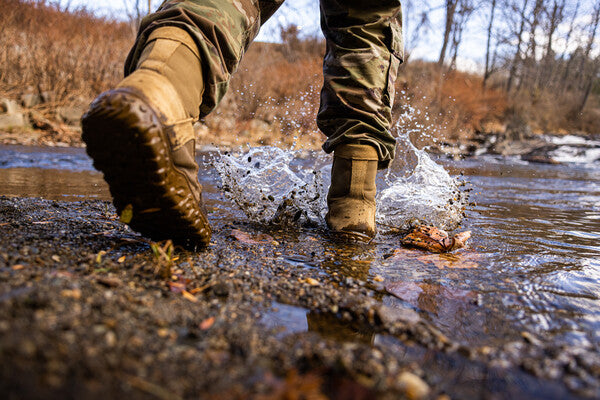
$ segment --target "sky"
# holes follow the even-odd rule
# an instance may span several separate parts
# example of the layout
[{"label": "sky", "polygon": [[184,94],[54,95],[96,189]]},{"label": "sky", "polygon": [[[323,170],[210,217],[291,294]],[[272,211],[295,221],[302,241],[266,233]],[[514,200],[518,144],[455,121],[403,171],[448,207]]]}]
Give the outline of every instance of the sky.
[{"label": "sky", "polygon": [[[444,26],[444,0],[431,0],[427,2],[429,8],[428,15],[430,22],[426,29],[419,31],[419,37],[417,41],[411,42],[417,23],[417,13],[410,4],[421,7],[426,3],[419,0],[405,0],[403,8],[404,19],[403,24],[406,50],[410,53],[412,59],[423,59],[431,61],[437,60],[440,52]],[[320,35],[318,0],[287,0],[277,13],[263,26],[256,40],[273,42],[278,41],[280,27],[294,24],[298,26],[302,34],[309,35]],[[476,12],[469,21],[459,51],[457,65],[459,69],[475,72],[481,72],[485,54],[486,36],[485,28],[488,23],[488,12]],[[62,4],[70,4],[71,8],[83,6],[102,15],[107,15],[119,18],[126,18],[127,11],[136,0],[105,0],[101,2],[94,0],[56,0]],[[153,0],[151,5],[154,9],[158,7],[162,0]],[[583,5],[592,5],[595,0],[582,0]],[[139,0],[143,5],[147,7],[147,0]]]},{"label": "sky", "polygon": [[[295,24],[300,28],[302,33],[309,35],[320,35],[319,14],[318,0],[288,0],[278,11],[262,28],[256,40],[263,41],[278,41],[280,27]],[[100,2],[93,0],[58,0],[62,5],[69,4],[73,8],[82,6],[101,14],[115,17],[126,16],[126,11],[136,0],[105,0]],[[441,46],[439,35],[431,34],[432,42],[424,44],[419,48],[411,49],[418,58],[436,59]],[[437,9],[430,17],[434,22],[433,27],[439,25],[435,21],[441,21],[443,17],[443,11],[436,3],[442,4],[442,0],[432,0],[434,4],[432,8]],[[162,0],[154,0],[151,7],[156,8]],[[140,0],[142,4],[147,5],[147,0]]]}]

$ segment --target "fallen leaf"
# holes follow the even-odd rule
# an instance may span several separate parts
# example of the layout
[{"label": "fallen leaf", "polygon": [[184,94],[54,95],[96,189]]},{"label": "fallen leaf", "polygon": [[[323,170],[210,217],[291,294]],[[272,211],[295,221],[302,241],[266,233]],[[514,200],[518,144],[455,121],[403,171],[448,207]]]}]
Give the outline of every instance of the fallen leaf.
[{"label": "fallen leaf", "polygon": [[172,293],[181,293],[186,290],[186,286],[185,283],[177,282],[169,282],[167,283]]},{"label": "fallen leaf", "polygon": [[21,264],[17,264],[13,266],[12,265],[12,270],[20,270],[25,268],[25,266]]},{"label": "fallen leaf", "polygon": [[229,235],[233,237],[239,241],[245,244],[250,244],[254,245],[272,243],[273,239],[270,235],[262,233],[254,235],[250,235],[250,234],[237,229],[233,229]]},{"label": "fallen leaf", "polygon": [[422,225],[417,227],[402,239],[401,243],[406,246],[419,248],[436,253],[443,253],[458,249],[466,246],[466,241],[471,237],[471,232],[468,231],[456,234],[454,237],[450,238],[447,232],[444,231],[435,227]]},{"label": "fallen leaf", "polygon": [[123,257],[118,258],[117,262],[119,263],[123,263],[126,259],[126,256],[121,256]]},{"label": "fallen leaf", "polygon": [[61,296],[64,297],[69,298],[76,299],[76,300],[81,298],[81,290],[77,289],[71,289],[73,290],[67,289],[61,291]]},{"label": "fallen leaf", "polygon": [[192,302],[196,303],[198,300],[196,297],[187,291],[185,290],[183,290],[182,293],[183,297]]},{"label": "fallen leaf", "polygon": [[107,252],[103,250],[97,253],[96,258],[95,260],[96,264],[100,264],[102,261],[102,257],[107,254]]},{"label": "fallen leaf", "polygon": [[133,206],[129,203],[122,211],[120,215],[120,222],[127,224],[129,224],[131,221],[133,217]]},{"label": "fallen leaf", "polygon": [[51,258],[53,260],[56,262],[60,262],[61,260],[59,256],[57,255],[52,255]]},{"label": "fallen leaf", "polygon": [[203,286],[195,288],[191,290],[190,289],[190,293],[195,295],[196,294],[200,293],[214,285],[214,283],[210,283]]},{"label": "fallen leaf", "polygon": [[210,317],[201,322],[199,326],[201,330],[205,330],[209,329],[213,325],[215,321],[215,317]]}]

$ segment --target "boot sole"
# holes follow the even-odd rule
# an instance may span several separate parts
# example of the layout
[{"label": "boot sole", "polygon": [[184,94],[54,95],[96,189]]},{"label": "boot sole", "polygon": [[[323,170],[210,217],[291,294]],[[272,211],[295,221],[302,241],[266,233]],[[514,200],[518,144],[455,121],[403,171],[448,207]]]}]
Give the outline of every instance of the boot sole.
[{"label": "boot sole", "polygon": [[102,172],[109,186],[117,212],[132,229],[153,240],[171,239],[177,244],[190,248],[198,246],[204,247],[208,245],[211,237],[211,229],[199,202],[195,198],[185,175],[176,168],[172,161],[169,143],[159,118],[146,101],[127,91],[117,89],[105,93],[96,99],[82,119],[82,138],[87,146],[87,153],[93,160],[95,168]]}]

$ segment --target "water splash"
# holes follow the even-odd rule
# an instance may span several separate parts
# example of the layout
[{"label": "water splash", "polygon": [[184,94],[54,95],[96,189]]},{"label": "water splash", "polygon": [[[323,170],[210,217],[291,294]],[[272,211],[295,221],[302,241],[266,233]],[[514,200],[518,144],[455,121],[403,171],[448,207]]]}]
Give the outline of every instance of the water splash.
[{"label": "water splash", "polygon": [[[321,153],[309,155],[305,152],[288,150],[272,147],[255,147],[245,152],[220,154],[220,159],[213,163],[221,178],[223,190],[245,213],[252,221],[268,224],[273,223],[295,225],[307,223],[324,225],[324,217],[327,210],[326,201],[327,189],[329,185],[331,157]],[[411,133],[432,136],[429,128],[414,123],[417,112],[408,107],[395,125],[394,132],[397,137],[397,157],[383,177],[378,180],[377,212],[376,219],[380,233],[402,232],[417,224],[433,225],[448,230],[454,230],[461,222],[468,199],[460,181],[446,172],[443,167],[435,163],[425,151],[414,146],[410,138]]]},{"label": "water splash", "polygon": [[310,165],[301,161],[306,160],[306,153],[301,151],[284,150],[276,147],[254,147],[245,152],[219,154],[219,159],[212,163],[220,176],[223,190],[245,213],[252,220],[259,223],[298,224],[310,223],[315,224],[322,223],[326,209],[326,189],[323,176],[327,164],[326,157],[319,155],[313,156]]},{"label": "water splash", "polygon": [[427,147],[420,149],[415,146],[415,135],[420,140],[428,139],[432,143],[437,143],[438,128],[435,124],[421,122],[433,120],[429,116],[427,110],[419,110],[411,107],[406,100],[404,109],[393,128],[393,132],[397,140],[396,157],[384,177],[385,184],[380,188],[377,198],[378,208],[376,218],[381,233],[389,233],[397,231],[404,232],[419,224],[431,225],[447,230],[457,229],[464,216],[464,211],[468,203],[468,189],[464,189],[465,183],[456,177],[451,177],[443,167],[432,160],[426,151]]},{"label": "water splash", "polygon": [[447,230],[453,230],[461,223],[468,200],[467,192],[461,189],[465,185],[455,177],[451,177],[442,166],[434,162],[424,150],[416,148],[409,139],[407,134],[398,138],[398,148],[400,152],[393,164],[385,174],[385,185],[379,192],[377,198],[377,210],[376,219],[381,233],[404,232],[419,224],[432,225]]}]

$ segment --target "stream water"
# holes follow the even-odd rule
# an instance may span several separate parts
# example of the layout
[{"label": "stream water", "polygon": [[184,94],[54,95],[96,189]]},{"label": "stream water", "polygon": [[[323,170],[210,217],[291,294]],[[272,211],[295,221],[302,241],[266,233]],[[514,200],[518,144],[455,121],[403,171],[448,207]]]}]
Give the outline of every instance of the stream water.
[{"label": "stream water", "polygon": [[[485,155],[459,161],[420,159],[424,153],[417,152],[378,177],[379,200],[379,234],[371,244],[351,246],[334,243],[324,234],[323,223],[330,159],[324,155],[259,148],[245,152],[226,154],[205,153],[200,155],[201,177],[210,218],[234,225],[240,221],[258,221],[269,234],[269,221],[276,217],[290,226],[288,253],[281,255],[297,268],[317,268],[323,275],[341,273],[379,287],[391,284],[401,296],[383,295],[381,301],[391,306],[399,304],[413,308],[453,340],[471,346],[500,346],[527,335],[532,340],[595,351],[600,345],[600,162],[565,162],[555,165],[523,162],[519,159]],[[0,146],[0,195],[47,198],[69,201],[85,199],[110,200],[108,188],[82,149],[60,149]],[[401,248],[395,229],[417,221],[452,229],[473,231],[469,246],[451,254],[439,255]],[[303,308],[281,305],[264,323],[285,326],[290,332],[312,329]],[[279,207],[283,199],[288,199],[287,210]],[[384,341],[384,337],[374,337],[369,340]],[[460,180],[450,177],[461,174]]]}]

